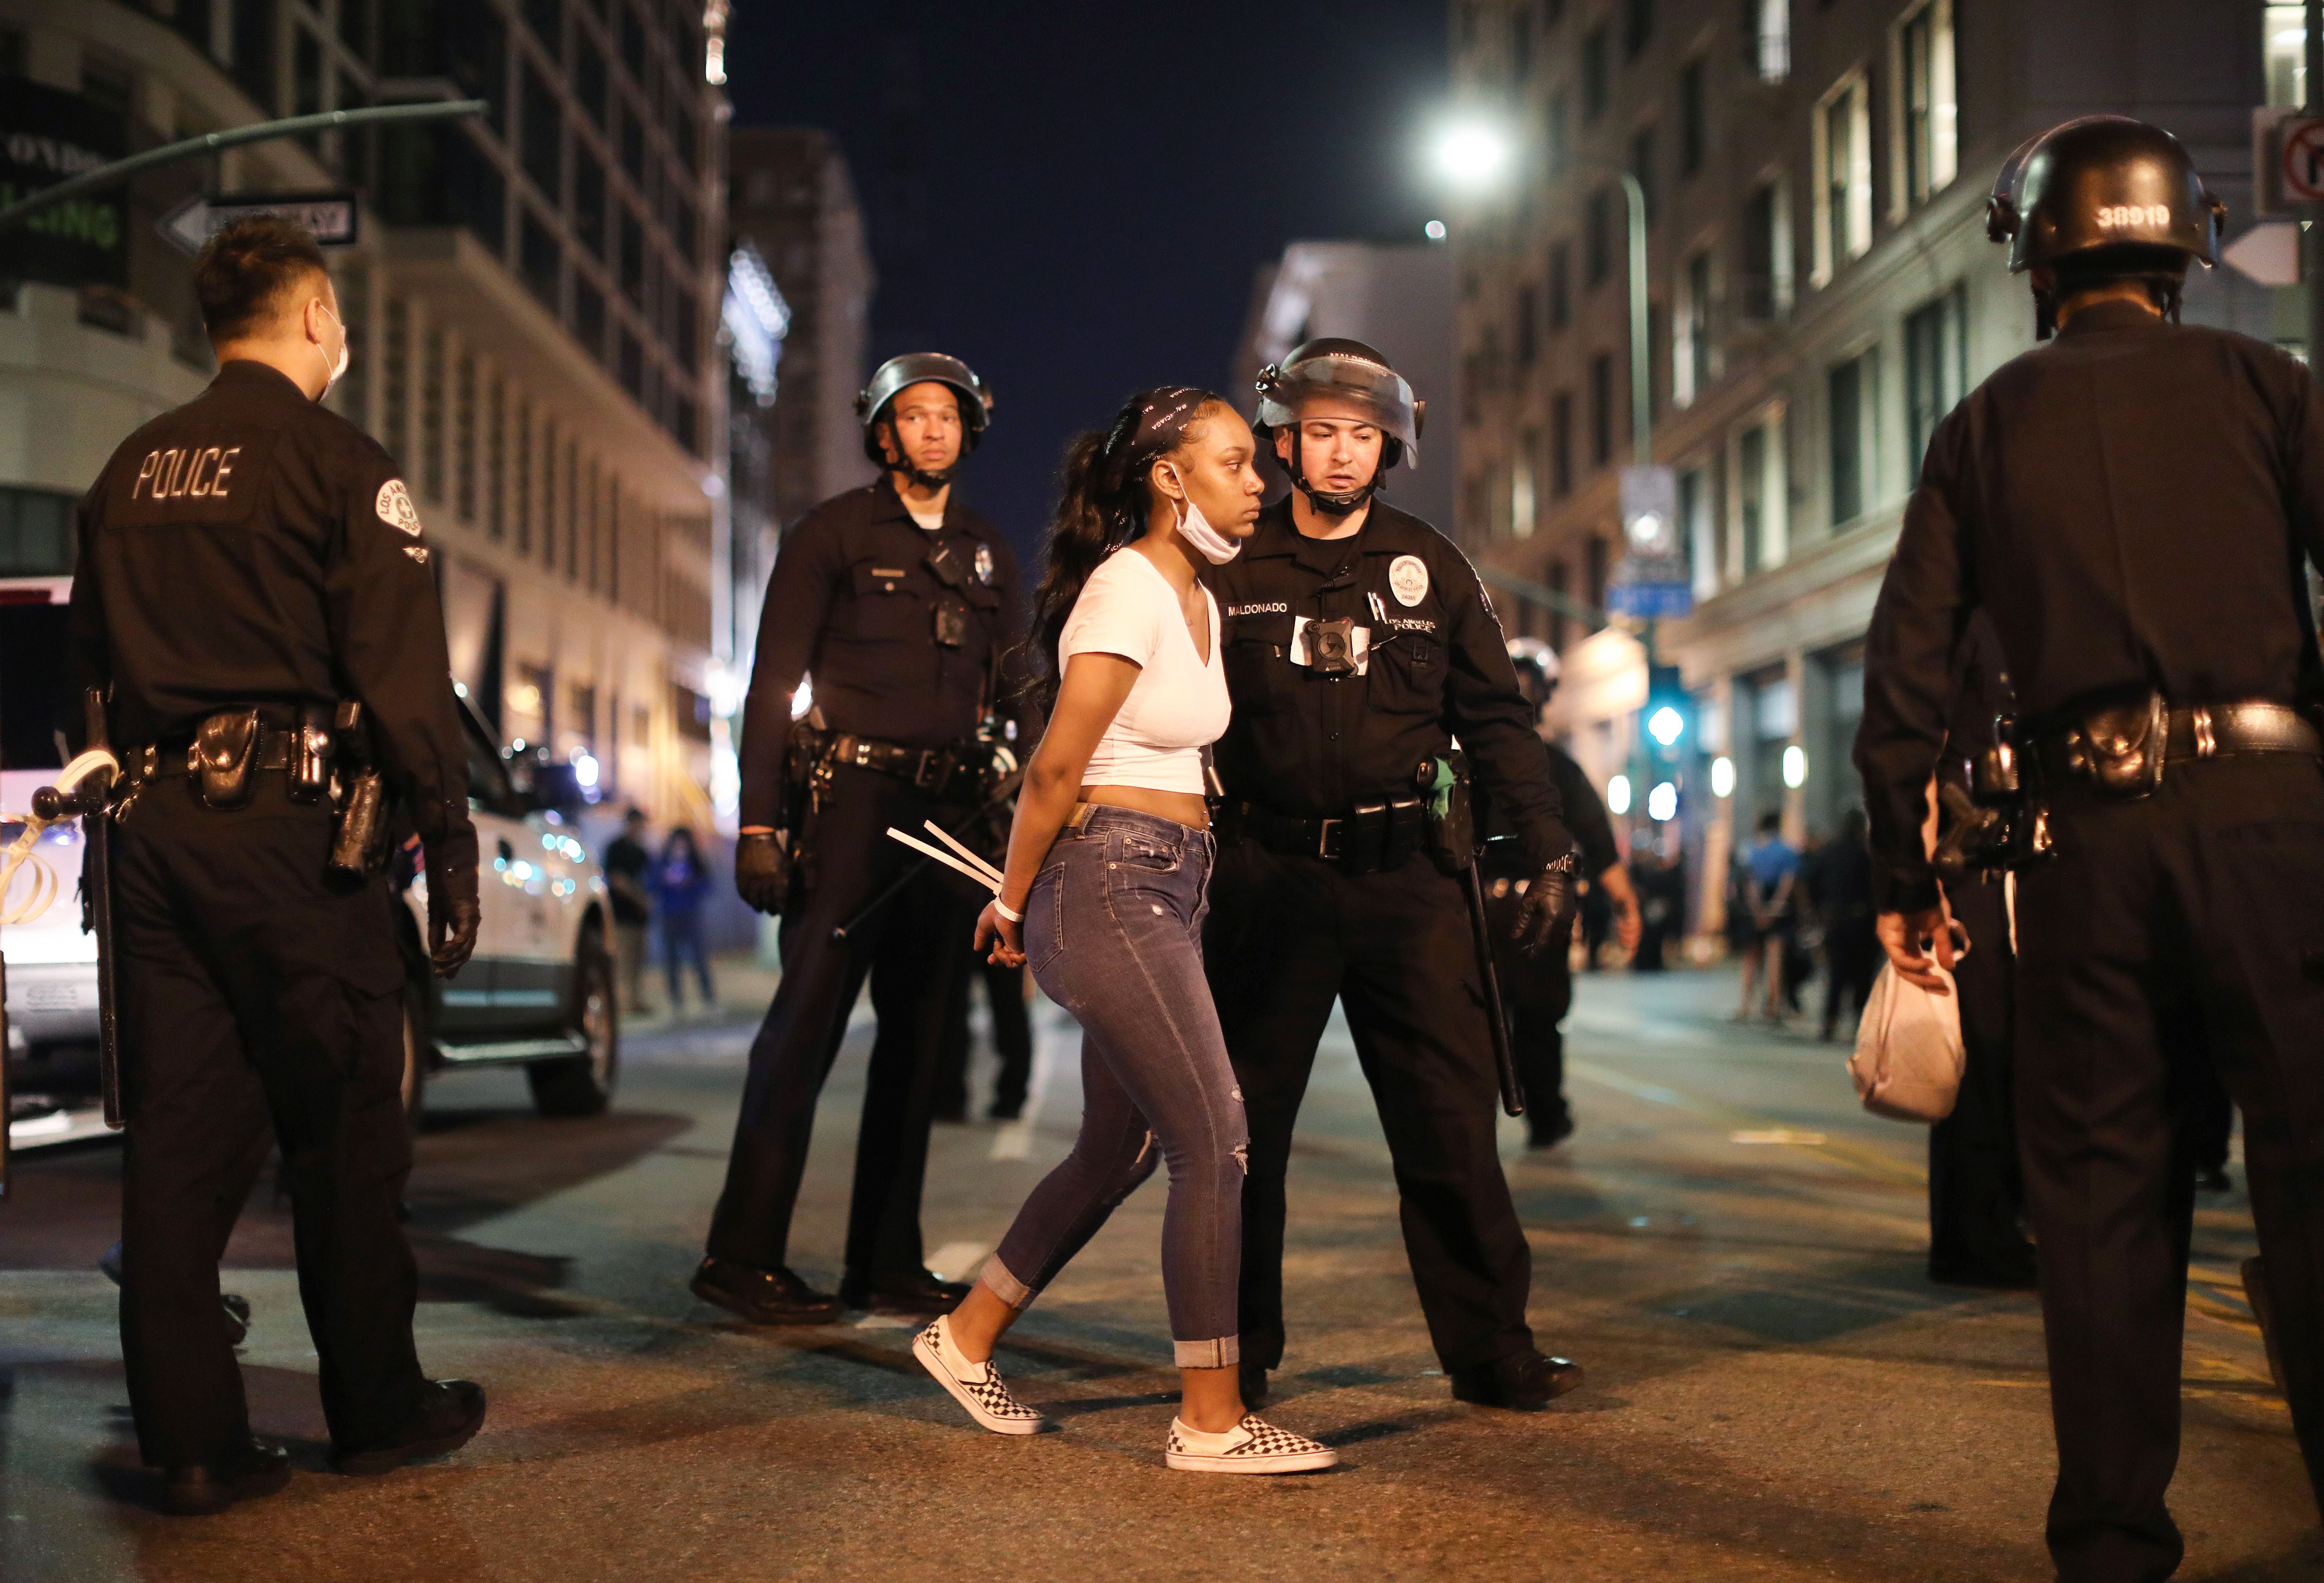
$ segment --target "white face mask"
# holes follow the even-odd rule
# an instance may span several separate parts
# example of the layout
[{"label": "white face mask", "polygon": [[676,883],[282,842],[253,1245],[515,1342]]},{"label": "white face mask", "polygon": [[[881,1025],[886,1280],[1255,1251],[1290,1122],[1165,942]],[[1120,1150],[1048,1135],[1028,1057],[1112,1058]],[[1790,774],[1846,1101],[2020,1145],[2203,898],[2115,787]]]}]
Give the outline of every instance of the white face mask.
[{"label": "white face mask", "polygon": [[342,332],[342,345],[335,362],[327,373],[324,389],[316,400],[320,400],[345,373],[350,363],[350,346],[344,322],[327,307],[322,310],[330,316],[334,322],[339,325]]},{"label": "white face mask", "polygon": [[1182,500],[1173,503],[1179,508],[1176,528],[1212,565],[1224,565],[1239,556],[1241,542],[1222,535],[1208,522],[1185,483],[1183,473],[1174,466],[1174,473],[1182,491]]}]

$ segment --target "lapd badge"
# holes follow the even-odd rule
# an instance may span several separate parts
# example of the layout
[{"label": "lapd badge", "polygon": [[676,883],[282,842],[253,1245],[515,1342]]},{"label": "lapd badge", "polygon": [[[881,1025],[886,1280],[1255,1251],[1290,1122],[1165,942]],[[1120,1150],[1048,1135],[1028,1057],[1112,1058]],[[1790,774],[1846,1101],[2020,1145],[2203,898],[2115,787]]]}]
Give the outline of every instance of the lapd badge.
[{"label": "lapd badge", "polygon": [[406,534],[417,538],[423,532],[420,520],[405,485],[400,478],[388,480],[380,487],[375,502],[376,514],[383,521]]},{"label": "lapd badge", "polygon": [[995,573],[995,563],[990,546],[980,544],[976,549],[973,560],[973,572],[980,583],[989,585],[992,583]]},{"label": "lapd badge", "polygon": [[1430,585],[1430,575],[1425,563],[1417,556],[1405,555],[1397,557],[1391,564],[1388,574],[1389,587],[1400,603],[1408,608],[1417,606],[1426,595]]}]

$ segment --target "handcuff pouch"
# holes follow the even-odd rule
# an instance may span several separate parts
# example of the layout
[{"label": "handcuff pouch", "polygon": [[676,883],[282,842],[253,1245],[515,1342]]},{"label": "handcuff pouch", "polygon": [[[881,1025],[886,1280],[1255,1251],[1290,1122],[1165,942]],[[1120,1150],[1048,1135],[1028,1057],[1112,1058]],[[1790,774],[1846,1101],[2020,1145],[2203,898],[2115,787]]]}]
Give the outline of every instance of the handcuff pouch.
[{"label": "handcuff pouch", "polygon": [[255,708],[217,713],[204,720],[198,729],[193,747],[193,767],[203,802],[212,809],[237,808],[249,801],[253,789],[251,778],[261,735],[261,714]]}]

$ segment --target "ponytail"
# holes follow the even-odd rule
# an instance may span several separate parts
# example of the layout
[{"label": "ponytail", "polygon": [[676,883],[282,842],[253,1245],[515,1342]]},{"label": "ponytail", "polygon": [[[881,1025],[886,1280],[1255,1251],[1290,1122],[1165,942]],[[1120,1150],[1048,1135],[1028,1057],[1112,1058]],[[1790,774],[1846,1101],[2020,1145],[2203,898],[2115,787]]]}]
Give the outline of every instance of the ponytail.
[{"label": "ponytail", "polygon": [[1206,391],[1180,386],[1140,391],[1126,401],[1106,430],[1084,432],[1068,447],[1060,470],[1060,495],[1045,546],[1045,572],[1035,594],[1027,640],[1032,650],[1028,695],[1045,713],[1054,707],[1062,677],[1056,649],[1067,621],[1088,579],[1108,555],[1145,533],[1149,499],[1147,474],[1154,461],[1177,449],[1190,437],[1201,410],[1223,400]]}]

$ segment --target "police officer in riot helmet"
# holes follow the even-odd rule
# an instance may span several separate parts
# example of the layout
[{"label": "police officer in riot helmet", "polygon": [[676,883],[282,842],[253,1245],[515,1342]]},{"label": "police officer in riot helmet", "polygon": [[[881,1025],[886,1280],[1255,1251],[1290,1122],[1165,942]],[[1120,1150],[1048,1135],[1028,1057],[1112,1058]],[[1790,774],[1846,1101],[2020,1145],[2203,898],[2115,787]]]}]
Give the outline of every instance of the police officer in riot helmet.
[{"label": "police officer in riot helmet", "polygon": [[[2183,1546],[2164,1499],[2178,1452],[2182,1310],[2192,1202],[2188,1102],[2213,1062],[2246,1115],[2247,1180],[2265,1268],[2250,1293],[2280,1342],[2282,1383],[2312,1486],[2324,1472],[2324,1271],[2310,1251],[2324,1218],[2324,979],[2314,970],[2324,899],[2324,787],[2316,715],[2324,690],[2307,569],[2324,558],[2324,407],[2310,371],[2271,345],[2175,321],[2189,262],[2214,263],[2224,207],[2208,196],[2185,149],[2160,127],[2102,115],[2057,126],[2013,157],[1993,195],[1991,232],[2032,281],[2042,345],[1997,369],[1937,427],[1875,611],[1856,760],[1866,777],[1884,946],[1898,974],[1942,993],[1932,967],[1954,958],[1941,873],[2015,872],[2017,1121],[2048,1345],[2058,1470],[2046,1536],[2066,1579],[2159,1579],[2176,1569]],[[1950,661],[1969,620],[1982,610],[2006,658],[2019,715],[1975,764],[1973,803],[1932,867],[1921,841],[1926,789],[1946,732]]]},{"label": "police officer in riot helmet", "polygon": [[413,1347],[416,1267],[399,1215],[412,1155],[403,1105],[405,963],[384,875],[387,819],[409,825],[423,844],[434,971],[453,975],[473,951],[478,921],[476,840],[466,803],[466,759],[426,535],[396,463],[320,400],[347,364],[347,336],[321,253],[304,228],[272,217],[238,221],[208,241],[194,262],[194,287],[220,369],[203,394],[143,426],[117,449],[82,502],[70,622],[75,683],[100,695],[105,738],[121,761],[111,814],[111,898],[125,1115],[120,1321],[127,1385],[143,1459],[163,1469],[162,1510],[198,1514],[283,1487],[288,1454],[254,1438],[217,1282],[217,1262],[274,1133],[294,1213],[298,1270],[336,1468],[374,1474],[463,1445],[483,1423],[485,1395],[471,1382],[427,1380]]},{"label": "police officer in riot helmet", "polygon": [[[968,962],[962,950],[981,901],[945,869],[918,862],[884,831],[962,824],[1011,768],[1017,689],[1002,676],[1002,658],[1016,645],[1019,602],[1015,560],[999,529],[957,499],[953,479],[983,435],[992,403],[985,385],[963,361],[938,354],[911,354],[882,364],[857,401],[867,456],[881,469],[879,480],[819,505],[785,534],[764,602],[741,741],[741,831],[736,857],[738,891],[757,910],[779,916],[783,979],[753,1045],[730,1167],[693,1292],[752,1322],[829,1323],[848,1305],[912,1316],[945,1312],[967,1289],[926,1269],[918,1221],[943,1010]],[[815,1290],[788,1266],[788,1236],[819,1093],[867,973],[878,1021],[858,1141],[844,1276],[837,1298]]]},{"label": "police officer in riot helmet", "polygon": [[[1517,925],[1533,878],[1522,844],[1496,819],[1480,859],[1503,1000],[1526,1099],[1526,1117],[1531,1147],[1553,1147],[1572,1133],[1573,1121],[1564,1096],[1562,1023],[1571,1005],[1572,985],[1570,953],[1564,938],[1530,954],[1518,945]],[[1639,902],[1603,804],[1582,767],[1557,744],[1544,739],[1543,747],[1566,824],[1578,845],[1581,875],[1605,893],[1622,949],[1635,952],[1642,936]],[[1561,669],[1556,651],[1537,639],[1517,638],[1506,645],[1519,684],[1537,720],[1554,695]]]},{"label": "police officer in riot helmet", "polygon": [[1529,876],[1517,926],[1536,951],[1569,931],[1575,855],[1500,630],[1472,566],[1445,537],[1381,497],[1392,469],[1416,464],[1423,406],[1379,351],[1352,340],[1311,340],[1260,375],[1258,431],[1294,487],[1263,512],[1240,558],[1214,571],[1235,718],[1215,755],[1223,794],[1204,959],[1250,1128],[1240,1315],[1245,1401],[1257,1404],[1283,1354],[1284,1181],[1295,1119],[1333,1001],[1342,1003],[1391,1147],[1413,1272],[1434,1341],[1458,1397],[1493,1405],[1536,1408],[1580,1382],[1578,1367],[1538,1352],[1525,1318],[1530,1257],[1496,1153],[1496,1068],[1464,888],[1475,844],[1471,789],[1508,822]]}]

